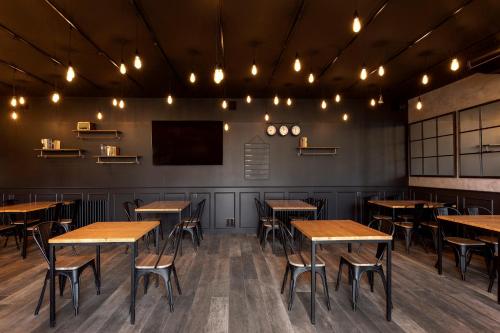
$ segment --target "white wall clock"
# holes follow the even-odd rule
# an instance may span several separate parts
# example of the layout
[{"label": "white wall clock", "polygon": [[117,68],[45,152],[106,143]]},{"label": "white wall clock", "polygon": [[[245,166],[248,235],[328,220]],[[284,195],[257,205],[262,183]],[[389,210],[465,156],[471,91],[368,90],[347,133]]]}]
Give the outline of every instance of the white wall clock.
[{"label": "white wall clock", "polygon": [[297,136],[301,133],[301,129],[298,125],[294,125],[291,129],[291,131],[292,135]]},{"label": "white wall clock", "polygon": [[285,136],[288,134],[289,130],[287,126],[286,125],[282,125],[281,127],[280,125],[279,131],[280,135]]},{"label": "white wall clock", "polygon": [[272,136],[274,136],[276,134],[277,130],[275,126],[273,125],[269,125],[266,130],[267,135]]}]

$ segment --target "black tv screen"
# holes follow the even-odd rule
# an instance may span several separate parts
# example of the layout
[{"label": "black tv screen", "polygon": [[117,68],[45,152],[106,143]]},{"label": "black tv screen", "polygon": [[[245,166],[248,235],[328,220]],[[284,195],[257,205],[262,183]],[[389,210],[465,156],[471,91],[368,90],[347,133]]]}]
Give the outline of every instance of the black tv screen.
[{"label": "black tv screen", "polygon": [[153,160],[153,165],[222,165],[223,161],[223,123],[220,121],[152,121],[152,138]]}]

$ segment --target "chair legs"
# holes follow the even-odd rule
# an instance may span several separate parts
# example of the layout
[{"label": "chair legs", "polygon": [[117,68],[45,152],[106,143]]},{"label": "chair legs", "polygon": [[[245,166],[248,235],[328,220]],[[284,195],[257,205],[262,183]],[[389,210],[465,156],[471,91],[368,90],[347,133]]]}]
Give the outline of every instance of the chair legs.
[{"label": "chair legs", "polygon": [[49,279],[49,270],[47,270],[44,280],[43,285],[40,296],[38,301],[37,306],[34,313],[36,315],[40,314],[39,313],[40,308],[43,301],[45,291],[47,282]]},{"label": "chair legs", "polygon": [[[293,304],[295,296],[295,292],[298,278],[302,273],[311,271],[310,267],[290,267],[290,265],[287,265],[282,285],[281,292],[283,294],[287,278],[289,272],[290,274],[289,294],[288,299],[288,310],[291,311]],[[326,299],[327,307],[329,311],[331,308],[329,293],[326,274],[326,267],[318,267],[316,273],[319,274],[322,280],[323,287]]]},{"label": "chair legs", "polygon": [[[136,287],[138,280],[142,275],[144,279],[144,294],[146,294],[149,282],[149,274],[154,273],[157,277],[161,277],[164,281],[167,293],[167,297],[169,304],[170,312],[174,312],[173,289],[171,280],[171,273],[173,273],[177,289],[181,296],[181,291],[180,286],[175,268],[173,265],[171,269],[156,269],[140,270],[136,271],[136,277],[135,275],[136,283]],[[138,290],[136,288],[135,292]]]}]

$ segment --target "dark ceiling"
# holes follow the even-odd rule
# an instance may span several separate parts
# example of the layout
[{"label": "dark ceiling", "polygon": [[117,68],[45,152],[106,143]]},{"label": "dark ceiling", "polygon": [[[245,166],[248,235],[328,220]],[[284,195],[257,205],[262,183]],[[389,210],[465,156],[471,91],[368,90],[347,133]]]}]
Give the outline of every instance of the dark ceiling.
[{"label": "dark ceiling", "polygon": [[[0,93],[5,96],[11,94],[13,81],[26,95],[47,96],[55,83],[65,96],[107,96],[118,95],[144,97],[161,97],[171,90],[176,96],[193,97],[243,96],[249,93],[254,96],[290,95],[294,97],[331,97],[337,92],[354,97],[378,95],[379,91],[403,99],[425,91],[417,82],[425,70],[431,75],[431,84],[424,89],[432,89],[472,73],[465,65],[465,61],[500,47],[500,0],[390,0],[386,1],[370,0],[347,1],[341,0],[225,0],[220,3],[224,48],[225,81],[218,87],[211,78],[216,59],[219,0],[85,0],[18,0],[0,2]],[[385,65],[386,75],[381,79],[374,73],[365,81],[359,81],[359,70],[364,62],[371,72],[381,64]],[[64,79],[69,52],[78,77],[70,85]],[[356,8],[365,26],[357,36],[351,31],[351,21]],[[457,55],[463,63],[458,74],[448,70],[450,58]],[[131,66],[136,46],[143,59],[143,69],[137,71]],[[128,67],[128,75],[123,77],[113,63],[120,63],[122,53]],[[302,59],[303,70],[298,74],[291,69],[297,51]],[[254,55],[259,67],[259,75],[253,79],[249,73]],[[482,67],[479,71],[498,72],[498,61]],[[188,75],[194,70],[199,78],[195,85],[189,84]],[[307,82],[307,75],[311,70],[318,79],[312,86]],[[74,25],[69,46],[70,23]],[[425,38],[414,44],[421,37],[431,31]]]}]

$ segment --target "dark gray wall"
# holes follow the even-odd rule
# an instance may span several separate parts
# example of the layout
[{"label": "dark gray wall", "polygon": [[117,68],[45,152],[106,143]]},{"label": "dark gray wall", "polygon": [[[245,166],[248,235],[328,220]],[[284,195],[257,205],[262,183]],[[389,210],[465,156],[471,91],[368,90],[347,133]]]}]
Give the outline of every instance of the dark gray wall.
[{"label": "dark gray wall", "polygon": [[[67,99],[58,106],[50,105],[48,99],[31,99],[28,109],[20,111],[20,118],[15,122],[9,119],[6,110],[0,121],[0,139],[3,145],[0,155],[0,186],[4,195],[15,193],[19,196],[25,193],[25,200],[34,200],[36,196],[81,196],[85,199],[103,198],[109,202],[109,218],[122,218],[119,202],[134,197],[142,197],[148,200],[179,197],[185,198],[204,197],[210,199],[207,226],[225,226],[225,218],[234,217],[238,226],[254,223],[247,217],[253,209],[253,196],[268,197],[305,197],[318,192],[332,199],[330,216],[355,217],[354,201],[365,192],[396,192],[404,190],[407,184],[406,171],[405,133],[406,115],[402,112],[394,112],[384,108],[370,109],[365,101],[346,101],[322,111],[317,100],[294,101],[294,107],[275,106],[268,100],[255,100],[249,105],[239,100],[237,110],[232,111],[220,109],[220,100],[204,99],[175,100],[174,105],[167,105],[163,99],[128,99],[126,110],[111,107],[110,99]],[[151,152],[151,120],[226,120],[232,128],[224,136],[224,166],[153,166]],[[140,165],[98,165],[92,156],[98,154],[100,140],[78,140],[71,130],[76,128],[76,121],[95,121],[99,129],[116,129],[123,132],[121,141],[108,141],[119,145],[123,154],[138,154],[143,156]],[[268,137],[265,133],[266,124],[263,119],[267,111],[271,116],[271,121],[298,123],[302,128],[302,135],[308,136],[310,145],[341,147],[336,157],[296,156],[298,137]],[[269,181],[246,181],[243,176],[243,144],[259,135],[271,148],[271,171]],[[79,147],[87,151],[86,159],[38,159],[33,149],[40,147],[40,139],[45,137],[61,139],[63,147]],[[350,117],[348,122],[342,122],[341,114],[348,111]],[[95,118],[99,110],[105,115],[100,122]]]}]

